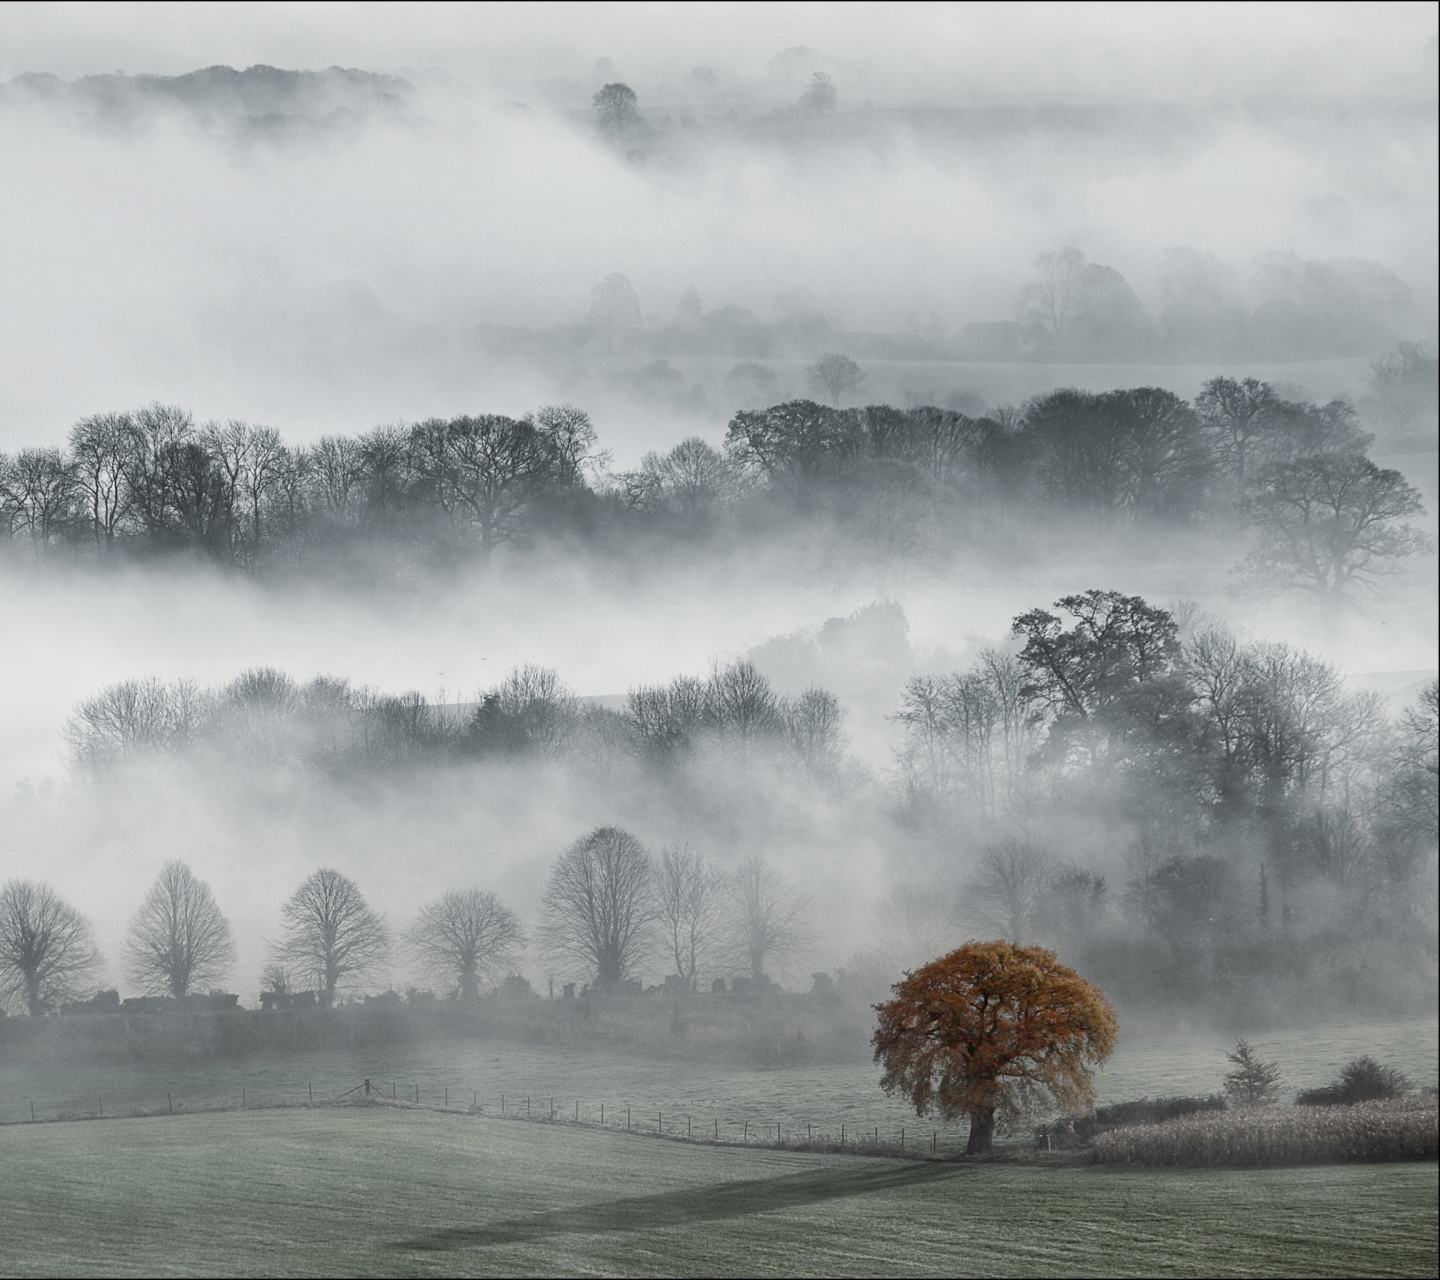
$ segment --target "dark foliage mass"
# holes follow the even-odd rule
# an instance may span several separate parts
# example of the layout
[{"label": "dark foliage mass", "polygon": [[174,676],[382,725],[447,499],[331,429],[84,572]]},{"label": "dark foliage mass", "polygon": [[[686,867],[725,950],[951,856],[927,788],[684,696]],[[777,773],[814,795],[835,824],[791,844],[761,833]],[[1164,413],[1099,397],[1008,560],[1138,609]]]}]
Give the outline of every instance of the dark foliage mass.
[{"label": "dark foliage mass", "polygon": [[1367,1055],[1349,1061],[1330,1085],[1306,1091],[1299,1095],[1297,1102],[1304,1106],[1349,1106],[1357,1103],[1393,1099],[1410,1091],[1410,1081],[1396,1068],[1382,1064],[1372,1057]]},{"label": "dark foliage mass", "polygon": [[[274,429],[238,422],[198,424],[173,405],[92,416],[75,425],[67,449],[28,449],[0,458],[0,532],[38,554],[100,557],[195,554],[255,574],[375,573],[380,564],[440,566],[551,543],[619,556],[714,543],[758,544],[821,526],[865,563],[935,565],[1063,515],[1082,539],[1122,528],[1248,532],[1253,542],[1241,576],[1267,590],[1295,590],[1333,609],[1430,544],[1404,520],[1421,513],[1420,497],[1398,472],[1379,468],[1364,455],[1372,440],[1344,400],[1319,405],[1287,400],[1265,383],[1216,377],[1191,404],[1157,387],[1098,393],[1062,389],[985,417],[936,406],[840,408],[803,399],[735,413],[722,450],[694,437],[622,474],[603,473],[590,418],[571,405],[550,406],[522,418],[484,413],[323,439],[310,448],[287,445]],[[618,332],[639,312],[627,282],[617,276],[596,289],[596,321]],[[853,361],[832,352],[811,372],[835,400],[862,375]],[[1408,349],[1378,371],[1376,385],[1403,399],[1420,356]]]}]

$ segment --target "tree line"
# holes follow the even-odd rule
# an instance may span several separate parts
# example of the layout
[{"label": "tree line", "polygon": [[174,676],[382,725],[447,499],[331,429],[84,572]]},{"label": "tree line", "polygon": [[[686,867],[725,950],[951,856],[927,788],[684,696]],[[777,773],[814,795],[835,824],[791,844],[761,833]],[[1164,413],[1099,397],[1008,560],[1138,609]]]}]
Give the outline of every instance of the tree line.
[{"label": "tree line", "polygon": [[30,449],[0,458],[0,530],[37,551],[88,548],[95,554],[189,552],[249,570],[300,570],[381,542],[433,563],[560,539],[632,552],[637,538],[689,541],[726,537],[772,537],[777,527],[818,518],[882,557],[921,561],[1003,534],[1007,518],[1059,511],[1079,519],[1079,530],[1160,524],[1248,530],[1251,545],[1241,575],[1269,589],[1300,589],[1331,609],[1431,543],[1405,520],[1422,512],[1420,496],[1399,472],[1379,467],[1365,455],[1372,439],[1347,401],[1300,402],[1255,379],[1212,378],[1192,404],[1158,387],[1092,393],[1065,388],[980,417],[934,406],[838,408],[840,396],[864,375],[848,358],[831,352],[811,369],[812,382],[836,403],[799,400],[736,413],[720,448],[693,437],[621,474],[603,471],[590,418],[573,406],[549,406],[521,419],[485,414],[323,438],[312,447],[289,446],[273,429],[236,422],[197,425],[185,411],[164,405],[84,419],[73,428],[67,449]]},{"label": "tree line", "polygon": [[[632,833],[609,826],[597,828],[571,844],[554,863],[543,894],[536,941],[554,993],[554,976],[570,977],[611,995],[635,987],[656,961],[672,970],[666,990],[696,993],[705,974],[734,977],[738,989],[770,987],[766,966],[787,963],[806,952],[814,939],[804,919],[810,901],[758,854],[728,874],[687,846],[667,846],[656,859]],[[471,1001],[505,981],[505,989],[527,992],[529,982],[514,972],[529,942],[519,917],[495,893],[475,888],[446,891],[424,904],[414,920],[397,933],[369,904],[356,881],[332,869],[319,869],[302,882],[282,907],[280,936],[270,944],[271,962],[264,971],[264,1003],[333,1005],[339,993],[355,994],[396,960],[407,963],[451,999]],[[175,1002],[176,1008],[230,976],[237,960],[232,928],[210,889],[182,860],[167,861],[129,923],[123,944],[126,976],[142,995]],[[41,1017],[92,995],[105,967],[90,922],[48,884],[15,878],[0,888],[0,1007]],[[96,1007],[119,1008],[116,994]]]},{"label": "tree line", "polygon": [[554,669],[525,662],[466,703],[433,703],[417,692],[389,695],[324,676],[302,684],[271,668],[251,669],[220,689],[203,689],[187,680],[165,682],[152,677],[118,682],[80,703],[64,730],[73,766],[84,776],[101,777],[126,764],[153,755],[225,759],[261,767],[307,767],[334,774],[446,762],[485,761],[570,762],[602,774],[627,767],[664,777],[696,764],[765,762],[826,785],[836,779],[844,762],[844,713],[833,693],[814,687],[793,698],[778,694],[753,662],[744,659],[713,668],[705,677],[679,676],[667,684],[635,686],[617,711],[578,697]]}]

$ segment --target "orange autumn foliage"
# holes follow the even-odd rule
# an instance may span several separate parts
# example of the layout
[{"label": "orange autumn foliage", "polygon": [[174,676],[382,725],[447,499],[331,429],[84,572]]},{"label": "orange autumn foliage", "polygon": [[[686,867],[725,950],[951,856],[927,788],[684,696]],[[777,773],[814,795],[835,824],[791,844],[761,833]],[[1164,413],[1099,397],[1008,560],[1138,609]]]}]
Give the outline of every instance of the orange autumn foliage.
[{"label": "orange autumn foliage", "polygon": [[971,1123],[969,1154],[988,1149],[997,1120],[1005,1129],[1043,1108],[1077,1112],[1093,1106],[1092,1070],[1112,1053],[1118,1028],[1113,1008],[1098,989],[1059,961],[1053,951],[998,941],[971,943],[910,973],[893,987],[894,999],[875,1006],[880,1020],[872,1038],[875,1060],[883,1067],[882,1088],[906,1096],[922,1116],[933,1109],[946,1119],[968,1115]]}]

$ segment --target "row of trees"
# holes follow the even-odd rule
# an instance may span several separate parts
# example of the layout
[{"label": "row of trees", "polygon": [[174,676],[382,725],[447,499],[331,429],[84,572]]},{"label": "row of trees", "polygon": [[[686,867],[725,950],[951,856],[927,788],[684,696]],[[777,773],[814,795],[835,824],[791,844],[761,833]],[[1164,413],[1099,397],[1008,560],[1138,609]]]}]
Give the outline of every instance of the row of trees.
[{"label": "row of trees", "polygon": [[263,766],[302,764],[331,771],[393,766],[406,761],[455,759],[576,760],[603,771],[625,764],[671,772],[693,759],[770,760],[824,782],[838,775],[844,750],[843,713],[833,694],[813,688],[793,698],[780,696],[751,661],[716,666],[705,678],[681,676],[666,684],[632,689],[619,712],[580,699],[553,669],[524,663],[468,704],[432,704],[419,694],[382,695],[322,676],[302,686],[273,668],[247,671],[220,690],[202,690],[190,682],[141,679],[113,684],[80,704],[65,730],[74,765],[85,774],[100,775],[123,763],[159,753],[184,756],[213,753]]},{"label": "row of trees", "polygon": [[533,510],[579,486],[596,437],[587,415],[571,406],[550,406],[519,419],[498,415],[429,420],[411,427],[384,426],[356,437],[327,436],[310,448],[287,445],[276,430],[236,421],[196,425],[191,414],[177,407],[155,404],[134,412],[95,415],[75,424],[66,449],[28,449],[0,459],[0,529],[39,548],[68,544],[91,545],[104,554],[124,545],[155,551],[191,550],[227,563],[253,567],[268,556],[363,529],[380,535],[462,529],[482,556],[515,539]]},{"label": "row of trees", "polygon": [[[575,842],[556,860],[543,897],[538,943],[549,970],[614,991],[658,960],[672,968],[683,990],[698,991],[702,974],[722,971],[767,984],[766,965],[784,964],[807,951],[813,940],[803,918],[809,902],[761,857],[753,856],[728,875],[687,846],[667,847],[655,860],[635,836],[616,827],[600,827]],[[282,996],[307,983],[323,1007],[400,957],[455,998],[470,1000],[514,970],[528,943],[519,918],[495,893],[473,888],[446,892],[427,903],[397,938],[354,881],[335,870],[321,869],[306,879],[286,902],[264,982]],[[167,862],[129,924],[124,941],[126,975],[142,994],[182,1000],[226,979],[237,961],[233,933],[210,888],[181,861]],[[0,1006],[41,1016],[93,990],[105,965],[89,921],[46,884],[14,879],[0,889]]]},{"label": "row of trees", "polygon": [[[964,537],[982,537],[1003,510],[1064,510],[1092,523],[1199,522],[1251,529],[1254,547],[1243,568],[1255,580],[1307,590],[1329,606],[1430,544],[1406,519],[1421,513],[1420,497],[1398,472],[1379,468],[1364,455],[1371,439],[1346,401],[1318,405],[1287,399],[1262,381],[1215,378],[1191,404],[1157,387],[1098,393],[1063,389],[979,419],[951,408],[874,406],[845,410],[805,400],[738,412],[729,425],[723,450],[695,437],[594,484],[586,467],[597,460],[595,432],[584,412],[556,405],[522,419],[487,414],[323,439],[311,449],[286,446],[274,430],[235,422],[198,427],[184,411],[164,406],[86,419],[75,426],[68,450],[26,450],[0,460],[0,528],[38,548],[73,545],[195,551],[236,565],[297,564],[373,540],[398,541],[429,555],[480,554],[558,534],[627,546],[645,530],[682,538],[773,533],[775,523],[824,515],[882,554],[923,558]],[[810,372],[835,401],[863,375],[849,358],[831,353]]]}]

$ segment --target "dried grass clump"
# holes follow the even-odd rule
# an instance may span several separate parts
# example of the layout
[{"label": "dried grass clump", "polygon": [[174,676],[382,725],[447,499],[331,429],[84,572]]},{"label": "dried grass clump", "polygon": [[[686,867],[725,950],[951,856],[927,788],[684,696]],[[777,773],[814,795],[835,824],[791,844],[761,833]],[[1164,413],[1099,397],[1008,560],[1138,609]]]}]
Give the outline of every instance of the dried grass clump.
[{"label": "dried grass clump", "polygon": [[1098,1135],[1092,1146],[1093,1160],[1103,1163],[1157,1166],[1272,1166],[1314,1163],[1371,1162],[1436,1159],[1440,1119],[1434,1094],[1332,1107],[1258,1107],[1199,1114],[1154,1125],[1131,1126]]}]

